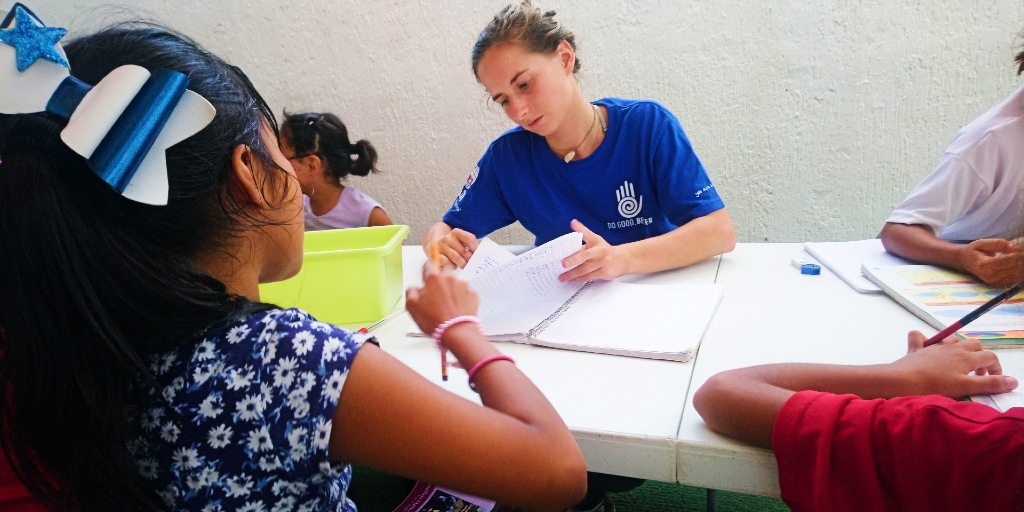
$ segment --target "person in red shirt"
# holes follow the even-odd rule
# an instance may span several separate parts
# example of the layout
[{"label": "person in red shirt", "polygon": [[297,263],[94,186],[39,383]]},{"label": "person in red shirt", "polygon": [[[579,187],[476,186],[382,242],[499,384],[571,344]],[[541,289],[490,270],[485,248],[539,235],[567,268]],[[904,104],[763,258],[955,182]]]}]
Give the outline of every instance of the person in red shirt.
[{"label": "person in red shirt", "polygon": [[1024,510],[1024,407],[1002,413],[984,404],[952,400],[973,394],[1006,392],[1017,388],[1017,379],[1003,375],[996,355],[976,341],[950,339],[924,350],[925,337],[915,330],[910,334],[908,355],[890,364],[862,366],[803,364],[776,364],[731,370],[714,375],[694,395],[694,405],[710,429],[775,451],[783,500],[795,512],[809,511],[826,512],[851,511]]},{"label": "person in red shirt", "polygon": [[38,501],[24,485],[13,471],[7,459],[0,450],[0,510],[7,512],[46,512],[46,508]]}]

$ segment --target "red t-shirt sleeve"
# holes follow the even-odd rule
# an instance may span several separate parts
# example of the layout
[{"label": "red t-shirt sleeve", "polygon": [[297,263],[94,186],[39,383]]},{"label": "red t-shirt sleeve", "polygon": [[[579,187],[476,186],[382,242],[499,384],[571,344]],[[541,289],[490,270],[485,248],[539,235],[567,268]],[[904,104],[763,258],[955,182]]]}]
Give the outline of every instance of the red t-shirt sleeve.
[{"label": "red t-shirt sleeve", "polygon": [[1024,408],[1015,408],[1003,414],[983,404],[956,401],[937,396],[910,397],[887,400],[863,400],[855,396],[804,391],[796,394],[785,403],[774,424],[773,447],[776,456],[783,500],[795,512],[827,512],[877,510],[924,511],[947,510],[1024,510]]},{"label": "red t-shirt sleeve", "polygon": [[0,451],[0,510],[7,512],[47,512],[46,510],[25,487],[14,473],[2,451]]}]

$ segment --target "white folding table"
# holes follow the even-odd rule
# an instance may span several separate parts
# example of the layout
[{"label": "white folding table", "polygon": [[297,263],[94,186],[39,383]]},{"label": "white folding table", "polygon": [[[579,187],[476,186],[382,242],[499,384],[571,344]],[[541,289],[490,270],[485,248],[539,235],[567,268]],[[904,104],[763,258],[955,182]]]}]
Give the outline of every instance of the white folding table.
[{"label": "white folding table", "polygon": [[821,275],[804,275],[790,264],[793,257],[809,257],[800,244],[738,244],[733,252],[723,255],[716,282],[725,286],[722,302],[703,339],[699,350],[677,439],[677,479],[681,484],[774,497],[779,497],[777,466],[772,452],[712,432],[693,408],[692,396],[712,375],[725,370],[770,363],[795,362],[842,364],[873,364],[890,362],[906,354],[906,333],[916,329],[930,336],[935,330],[884,294],[859,294],[826,268],[822,268]]},{"label": "white folding table", "polygon": [[[569,427],[578,443],[591,471],[670,482],[676,482],[676,436],[694,366],[692,362],[684,363],[585,353],[501,342],[498,349],[514,358],[519,368],[532,380],[551,402]],[[478,396],[468,388],[465,372],[452,371],[448,382],[441,381],[437,348],[429,338],[406,336],[412,322],[408,314],[402,314],[373,331],[384,350],[434,383],[471,401],[479,402]],[[621,281],[655,284],[714,283],[720,257],[714,257],[689,267],[643,276],[624,276]],[[405,287],[422,285],[421,269],[426,257],[419,246],[406,246],[402,249]]]}]

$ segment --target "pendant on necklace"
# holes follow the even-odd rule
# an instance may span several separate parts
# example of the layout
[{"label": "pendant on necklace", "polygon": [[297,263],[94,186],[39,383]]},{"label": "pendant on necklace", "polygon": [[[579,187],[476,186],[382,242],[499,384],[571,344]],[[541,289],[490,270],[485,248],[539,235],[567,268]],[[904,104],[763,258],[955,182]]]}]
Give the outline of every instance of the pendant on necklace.
[{"label": "pendant on necklace", "polygon": [[571,151],[565,155],[564,160],[567,164],[568,163],[575,157],[576,152],[575,151]]}]

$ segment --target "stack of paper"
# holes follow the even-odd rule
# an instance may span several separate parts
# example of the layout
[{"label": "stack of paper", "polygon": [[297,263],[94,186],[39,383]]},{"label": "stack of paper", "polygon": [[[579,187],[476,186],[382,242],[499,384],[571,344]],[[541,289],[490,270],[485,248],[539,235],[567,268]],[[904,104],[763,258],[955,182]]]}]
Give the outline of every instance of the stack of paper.
[{"label": "stack of paper", "polygon": [[908,265],[912,262],[890,254],[885,250],[880,239],[860,240],[862,241],[840,242],[823,242],[819,243],[809,242],[804,244],[805,250],[859,293],[882,293],[881,289],[866,278],[861,272],[862,266],[880,267],[885,266]]}]

